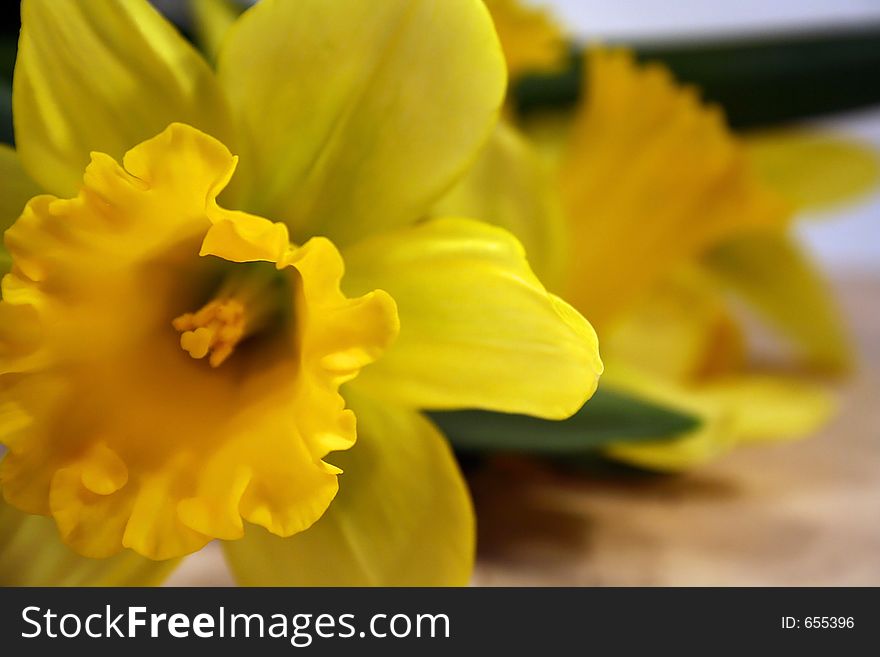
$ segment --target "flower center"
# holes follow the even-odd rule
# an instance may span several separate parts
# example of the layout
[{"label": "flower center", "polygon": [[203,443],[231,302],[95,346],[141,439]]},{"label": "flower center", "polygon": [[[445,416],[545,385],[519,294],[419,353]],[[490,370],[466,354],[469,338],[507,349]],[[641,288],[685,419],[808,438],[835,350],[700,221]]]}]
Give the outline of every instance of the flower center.
[{"label": "flower center", "polygon": [[238,299],[228,299],[224,300],[213,300],[195,313],[186,313],[174,319],[172,323],[175,329],[182,332],[180,338],[181,348],[188,352],[194,359],[202,359],[210,353],[209,362],[212,367],[218,367],[231,355],[235,347],[245,334],[245,308]]},{"label": "flower center", "polygon": [[212,367],[217,368],[230,357],[240,342],[264,329],[277,318],[280,310],[278,302],[280,297],[277,290],[281,277],[274,267],[266,263],[236,264],[234,273],[228,276],[211,299],[197,311],[185,313],[173,319],[172,325],[180,334],[180,347],[195,359],[207,358]]}]

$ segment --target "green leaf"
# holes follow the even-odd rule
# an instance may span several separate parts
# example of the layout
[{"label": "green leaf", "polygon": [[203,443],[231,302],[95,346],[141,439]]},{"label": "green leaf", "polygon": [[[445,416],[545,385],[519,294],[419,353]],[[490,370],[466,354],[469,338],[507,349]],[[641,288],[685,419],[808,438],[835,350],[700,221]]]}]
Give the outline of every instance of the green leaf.
[{"label": "green leaf", "polygon": [[696,418],[605,388],[600,388],[593,397],[571,418],[561,421],[552,421],[526,416],[471,410],[428,413],[432,419],[446,435],[457,450],[468,452],[499,451],[554,455],[589,452],[612,442],[663,439],[696,429],[701,422]]},{"label": "green leaf", "polygon": [[[723,107],[732,126],[739,129],[768,126],[803,118],[838,112],[880,103],[880,85],[870,82],[880,79],[880,25],[863,27],[821,35],[789,34],[718,42],[674,44],[660,47],[632,45],[640,60],[660,61],[669,67],[680,81],[699,86],[704,98]],[[581,51],[575,48],[568,68],[559,74],[526,76],[512,87],[513,100],[522,113],[572,106],[581,94]]]}]

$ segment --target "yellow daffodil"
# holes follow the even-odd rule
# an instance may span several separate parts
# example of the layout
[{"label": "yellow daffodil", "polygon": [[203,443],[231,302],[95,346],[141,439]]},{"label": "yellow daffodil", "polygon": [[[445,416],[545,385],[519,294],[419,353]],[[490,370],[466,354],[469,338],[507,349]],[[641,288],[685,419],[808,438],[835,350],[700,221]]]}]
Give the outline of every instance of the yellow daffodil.
[{"label": "yellow daffodil", "polygon": [[[541,278],[592,319],[602,340],[606,383],[701,417],[701,428],[672,440],[617,445],[608,450],[611,456],[647,467],[672,470],[693,466],[745,441],[791,437],[807,434],[827,418],[834,403],[824,387],[802,377],[781,374],[750,364],[742,328],[724,292],[732,288],[798,348],[802,363],[831,370],[845,367],[850,355],[841,320],[823,281],[786,231],[795,209],[836,200],[876,184],[877,159],[862,148],[834,139],[796,134],[760,135],[746,143],[730,134],[720,110],[702,104],[695,90],[677,84],[661,65],[637,65],[629,53],[595,49],[586,56],[584,84],[587,91],[572,116],[540,117],[522,126],[532,140],[511,126],[499,126],[483,155],[466,178],[436,207],[444,213],[478,209],[482,217],[510,229],[522,239]],[[510,3],[488,3],[501,33],[510,20]],[[823,177],[822,161],[836,163],[859,175]],[[542,35],[548,23],[533,20],[532,33]]]},{"label": "yellow daffodil", "polygon": [[519,242],[502,229],[460,217],[427,217],[430,206],[459,178],[493,128],[506,87],[503,59],[489,15],[479,0],[264,0],[240,16],[221,42],[216,73],[146,1],[66,2],[24,0],[13,100],[17,151],[2,150],[4,215],[10,271],[3,279],[0,307],[0,439],[9,448],[0,470],[6,506],[0,513],[0,578],[9,583],[155,583],[177,558],[221,538],[234,573],[245,584],[463,584],[469,579],[474,554],[474,523],[467,491],[445,440],[420,410],[470,407],[562,418],[574,413],[594,391],[601,369],[594,330],[572,307],[546,291],[531,271]]}]

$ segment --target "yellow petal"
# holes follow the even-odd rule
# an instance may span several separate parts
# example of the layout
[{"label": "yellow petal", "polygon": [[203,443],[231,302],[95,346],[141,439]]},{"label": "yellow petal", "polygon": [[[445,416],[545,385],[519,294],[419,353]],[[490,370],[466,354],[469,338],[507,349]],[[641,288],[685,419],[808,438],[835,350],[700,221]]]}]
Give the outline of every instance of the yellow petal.
[{"label": "yellow petal", "polygon": [[484,0],[490,11],[503,49],[510,77],[514,79],[525,73],[554,71],[564,65],[567,52],[567,45],[562,29],[547,10],[528,6],[520,0]]},{"label": "yellow petal", "polygon": [[808,210],[823,210],[860,197],[876,189],[880,180],[880,157],[875,149],[852,140],[837,136],[798,129],[754,134],[745,140],[750,159],[759,177],[770,187],[782,195],[797,208]]},{"label": "yellow petal", "polygon": [[612,459],[641,468],[661,472],[680,472],[693,469],[720,457],[736,446],[731,433],[715,427],[697,430],[677,438],[653,441],[649,440],[632,443],[622,443],[610,446],[605,449],[605,454]]},{"label": "yellow petal", "polygon": [[160,584],[178,564],[178,560],[153,561],[127,551],[109,559],[92,559],[78,555],[60,541],[56,526],[50,518],[22,513],[0,500],[0,586],[152,586]]},{"label": "yellow petal", "polygon": [[248,10],[231,29],[220,56],[219,72],[243,131],[253,145],[240,167],[248,210],[288,223],[296,241],[315,234],[326,235],[342,246],[368,234],[416,220],[453,183],[476,153],[494,124],[505,90],[505,66],[487,10],[478,0],[298,0],[294,2],[267,0]]},{"label": "yellow petal", "polygon": [[54,0],[25,0],[22,4],[22,28],[15,71],[13,101],[16,143],[26,171],[45,189],[60,196],[75,196],[91,151],[101,151],[118,160],[129,149],[176,121],[190,123],[229,144],[231,136],[227,105],[209,67],[200,56],[146,0],[109,0],[98,2],[58,2]]},{"label": "yellow petal", "polygon": [[552,290],[558,288],[567,264],[568,253],[567,230],[552,177],[547,167],[532,150],[528,142],[508,123],[501,121],[493,132],[489,142],[467,174],[441,199],[431,213],[436,216],[452,216],[473,217],[509,230],[518,238],[525,248],[530,265],[541,281]]},{"label": "yellow petal", "polygon": [[837,405],[834,395],[824,386],[813,381],[793,377],[758,374],[720,379],[700,388],[700,394],[707,399],[724,406],[733,417],[733,432],[739,441],[747,442],[801,438],[816,430],[828,421]]},{"label": "yellow petal", "polygon": [[[28,200],[41,192],[40,187],[25,173],[18,156],[13,148],[4,144],[0,144],[0,236],[18,218]],[[10,260],[5,248],[0,239],[0,277],[9,270]]]},{"label": "yellow petal", "polygon": [[227,32],[239,16],[243,8],[232,0],[190,0],[189,5],[191,9],[193,30],[195,38],[201,49],[207,55],[211,61],[215,61]]},{"label": "yellow petal", "polygon": [[851,366],[852,354],[843,320],[828,285],[792,237],[774,231],[758,233],[726,242],[711,251],[704,260],[708,270],[724,285],[740,296],[774,327],[794,342],[799,354],[809,365],[838,371]]},{"label": "yellow petal", "polygon": [[657,376],[681,383],[687,383],[708,375],[729,371],[742,364],[744,356],[743,335],[720,293],[703,274],[694,267],[683,267],[654,286],[627,312],[609,326],[602,337],[603,355],[612,361],[621,361]]},{"label": "yellow petal", "polygon": [[736,375],[688,386],[655,377],[615,363],[609,365],[608,379],[611,385],[640,396],[692,414],[701,420],[700,428],[676,438],[614,445],[606,449],[606,454],[612,458],[645,468],[662,471],[682,471],[698,466],[722,455],[740,444],[757,441],[783,440],[803,437],[818,429],[829,417],[835,405],[833,398],[825,387],[810,381],[779,375]]},{"label": "yellow petal", "polygon": [[323,517],[307,531],[287,539],[277,538],[260,529],[249,530],[243,539],[224,545],[234,573],[241,584],[265,586],[408,586],[465,585],[469,580],[473,565],[475,544],[474,517],[469,495],[449,446],[430,421],[417,412],[356,399],[352,402],[358,418],[358,443],[350,450],[333,457],[345,471],[340,477],[340,492]]},{"label": "yellow petal", "polygon": [[364,370],[356,383],[380,398],[413,407],[432,409],[473,407],[559,419],[573,414],[593,393],[602,370],[595,333],[589,323],[562,300],[547,292],[528,267],[521,245],[507,231],[467,219],[436,219],[362,242],[344,252],[349,271],[345,284],[350,291],[380,288],[390,293],[397,303],[401,322],[400,337],[379,362]]},{"label": "yellow petal", "polygon": [[788,206],[760,184],[750,169],[745,150],[727,128],[719,109],[702,105],[693,89],[679,86],[660,65],[640,66],[625,52],[592,51],[587,55],[585,75],[589,90],[576,113],[561,173],[563,203],[571,222],[571,239],[578,253],[570,269],[570,285],[562,294],[599,327],[623,310],[661,275],[682,259],[694,255],[728,237],[759,227],[780,225],[789,218]]}]

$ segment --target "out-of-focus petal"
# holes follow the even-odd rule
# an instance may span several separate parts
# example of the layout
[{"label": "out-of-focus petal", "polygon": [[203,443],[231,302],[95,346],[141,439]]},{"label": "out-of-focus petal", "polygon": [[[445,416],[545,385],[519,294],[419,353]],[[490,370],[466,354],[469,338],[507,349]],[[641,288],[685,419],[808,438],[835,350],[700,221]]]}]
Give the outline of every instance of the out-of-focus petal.
[{"label": "out-of-focus petal", "polygon": [[628,312],[610,325],[602,337],[603,355],[610,360],[621,361],[657,376],[666,378],[677,383],[687,383],[702,377],[727,373],[742,365],[744,357],[744,340],[738,324],[728,309],[726,301],[708,277],[694,267],[682,267],[650,289]]},{"label": "out-of-focus petal", "polygon": [[838,371],[847,369],[852,364],[852,354],[843,320],[827,284],[794,239],[780,232],[762,232],[726,242],[710,252],[704,260],[711,274],[754,308],[766,321],[794,343],[801,357],[811,366]]},{"label": "out-of-focus petal", "polygon": [[810,381],[787,376],[759,375],[732,376],[699,385],[685,386],[624,367],[609,363],[609,385],[690,413],[702,420],[698,429],[673,439],[616,444],[606,449],[606,454],[615,459],[648,469],[673,472],[689,469],[716,458],[741,443],[800,438],[819,428],[830,416],[835,405],[834,397],[824,386]]},{"label": "out-of-focus petal", "polygon": [[0,500],[0,586],[151,586],[160,584],[178,564],[179,560],[153,561],[128,550],[108,559],[93,559],[81,556],[75,553],[60,540],[57,528],[51,518],[23,513]]},{"label": "out-of-focus petal", "polygon": [[837,405],[835,397],[826,386],[805,379],[781,375],[776,376],[755,374],[718,380],[701,388],[700,393],[706,400],[723,405],[733,416],[733,432],[740,441],[747,442],[800,438],[818,429],[830,418]]},{"label": "out-of-focus petal", "polygon": [[798,208],[806,210],[824,210],[857,198],[877,188],[880,178],[880,157],[875,149],[852,140],[832,135],[801,130],[769,132],[751,136],[745,140],[749,157],[757,173],[762,180]]}]

